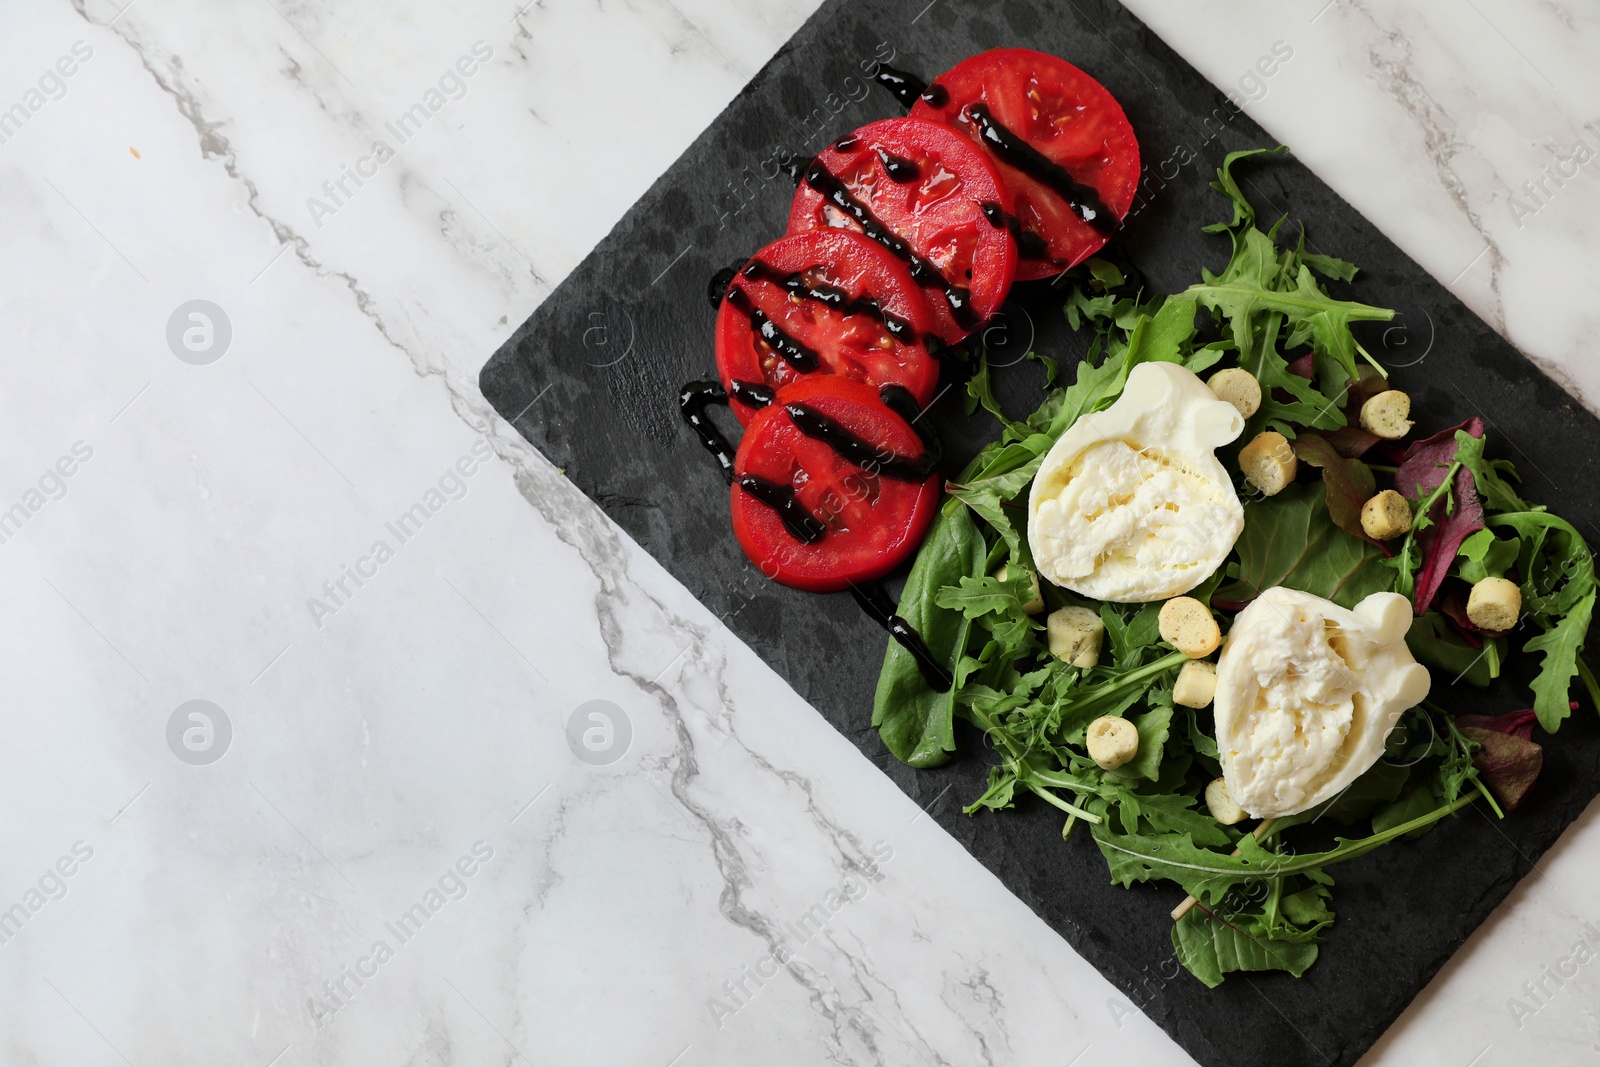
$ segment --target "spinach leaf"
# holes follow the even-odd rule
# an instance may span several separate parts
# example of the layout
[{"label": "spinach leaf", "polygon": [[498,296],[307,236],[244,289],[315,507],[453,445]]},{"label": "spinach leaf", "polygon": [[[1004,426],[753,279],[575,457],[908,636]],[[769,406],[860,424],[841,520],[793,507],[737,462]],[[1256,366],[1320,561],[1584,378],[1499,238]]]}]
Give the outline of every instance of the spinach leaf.
[{"label": "spinach leaf", "polygon": [[[1295,941],[1270,939],[1265,928],[1242,917],[1209,914],[1204,908],[1196,908],[1172,926],[1172,940],[1179,962],[1210,989],[1220,985],[1228,972],[1282,970],[1298,978],[1316,961],[1320,949],[1316,940]],[[1332,922],[1332,914],[1328,913],[1321,926]]]},{"label": "spinach leaf", "polygon": [[1393,580],[1390,571],[1382,565],[1382,550],[1339,529],[1333,522],[1325,505],[1326,486],[1321,483],[1292,485],[1276,495],[1246,503],[1244,529],[1235,547],[1239,559],[1226,572],[1233,581],[1214,592],[1215,603],[1242,606],[1270,587],[1280,585],[1325,597],[1349,609],[1371,592],[1390,590]]},{"label": "spinach leaf", "polygon": [[1448,673],[1452,681],[1464,680],[1479,688],[1487,687],[1493,679],[1492,664],[1482,648],[1474,647],[1452,628],[1444,616],[1434,611],[1414,618],[1406,637],[1407,646],[1417,660],[1422,663]]},{"label": "spinach leaf", "polygon": [[[939,661],[953,665],[964,650],[971,623],[962,613],[937,606],[935,599],[942,586],[956,584],[964,576],[981,574],[985,560],[984,540],[964,508],[940,516],[916,557],[901,597],[898,614],[913,626]],[[925,681],[914,657],[896,642],[890,639],[874,699],[872,722],[892,755],[913,767],[931,767],[944,763],[955,748],[953,728],[955,689],[938,693]]]}]

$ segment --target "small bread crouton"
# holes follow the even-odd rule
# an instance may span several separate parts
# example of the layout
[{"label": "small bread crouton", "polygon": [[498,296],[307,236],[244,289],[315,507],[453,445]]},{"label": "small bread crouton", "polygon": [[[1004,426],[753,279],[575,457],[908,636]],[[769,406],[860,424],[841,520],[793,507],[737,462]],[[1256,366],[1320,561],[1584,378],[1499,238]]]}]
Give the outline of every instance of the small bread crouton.
[{"label": "small bread crouton", "polygon": [[1467,603],[1467,616],[1473,624],[1485,630],[1502,632],[1514,629],[1520,616],[1522,597],[1519,585],[1507,579],[1496,577],[1487,577],[1473,584]]},{"label": "small bread crouton", "polygon": [[[1037,572],[1029,571],[1031,598],[1022,604],[1022,608],[1025,613],[1031,615],[1041,613],[1045,608]],[[994,576],[1003,583],[1009,579],[1009,569],[1008,564],[1002,564]]]},{"label": "small bread crouton", "polygon": [[1070,665],[1081,668],[1088,668],[1096,665],[1105,627],[1098,613],[1086,607],[1068,606],[1052,612],[1047,618],[1047,638],[1050,652]]},{"label": "small bread crouton", "polygon": [[1258,380],[1243,368],[1229,368],[1217,372],[1207,381],[1207,385],[1218,398],[1231,404],[1247,420],[1259,409],[1262,399],[1262,391]]},{"label": "small bread crouton", "polygon": [[1275,431],[1262,431],[1239,452],[1239,463],[1247,481],[1267,496],[1275,495],[1293,482],[1298,468],[1298,461],[1286,438]]},{"label": "small bread crouton", "polygon": [[1218,777],[1207,785],[1204,793],[1207,806],[1213,818],[1222,825],[1233,825],[1243,820],[1247,815],[1232,798],[1224,778]]},{"label": "small bread crouton", "polygon": [[1160,610],[1158,618],[1159,631],[1162,639],[1192,659],[1197,659],[1210,655],[1221,643],[1220,628],[1208,608],[1193,597],[1179,596],[1168,600]]},{"label": "small bread crouton", "polygon": [[1217,683],[1216,667],[1212,662],[1201,660],[1191,660],[1183,665],[1178,674],[1173,691],[1173,699],[1176,704],[1192,708],[1203,708],[1212,703]]},{"label": "small bread crouton", "polygon": [[1362,527],[1367,535],[1376,540],[1386,540],[1406,534],[1412,528],[1412,513],[1410,505],[1402,495],[1392,488],[1378,493],[1364,503],[1360,515]]},{"label": "small bread crouton", "polygon": [[1113,770],[1127,763],[1136,756],[1139,746],[1139,736],[1134,724],[1123,718],[1115,716],[1102,716],[1091,722],[1086,731],[1086,745],[1090,758],[1104,770]]},{"label": "small bread crouton", "polygon": [[1402,391],[1392,389],[1373,395],[1362,404],[1359,414],[1359,424],[1362,429],[1381,438],[1392,440],[1403,438],[1413,428],[1413,423],[1409,418],[1411,400],[1408,394]]}]

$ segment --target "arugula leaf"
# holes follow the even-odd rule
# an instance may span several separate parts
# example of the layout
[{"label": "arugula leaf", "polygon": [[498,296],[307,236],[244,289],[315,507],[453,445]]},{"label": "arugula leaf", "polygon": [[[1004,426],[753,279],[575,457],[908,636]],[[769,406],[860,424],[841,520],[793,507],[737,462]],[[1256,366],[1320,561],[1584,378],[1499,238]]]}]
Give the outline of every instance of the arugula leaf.
[{"label": "arugula leaf", "polygon": [[991,633],[998,644],[997,655],[1014,662],[1036,645],[1035,634],[1040,627],[1022,607],[1033,597],[1030,576],[1019,568],[1019,574],[1005,580],[986,575],[961,577],[958,585],[940,587],[933,600],[938,607],[962,612],[966,619],[978,621]]},{"label": "arugula leaf", "polygon": [[1233,837],[1206,812],[1195,809],[1196,797],[1170,794],[1134,794],[1140,815],[1156,833],[1172,833],[1185,834],[1198,845],[1208,847],[1232,847]]},{"label": "arugula leaf", "polygon": [[[919,552],[908,577],[897,612],[920,635],[936,658],[952,664],[964,649],[971,624],[964,614],[939,607],[935,601],[938,590],[963,576],[981,573],[985,561],[984,540],[964,509],[939,517]],[[925,681],[915,658],[896,641],[889,640],[874,700],[872,722],[892,755],[913,767],[934,767],[946,761],[955,748],[953,725],[955,690],[937,692]]]},{"label": "arugula leaf", "polygon": [[1057,360],[1051,357],[1030,349],[1024,357],[1028,360],[1040,363],[1046,370],[1046,379],[1045,384],[1047,388],[1054,386],[1059,375],[1059,364]]},{"label": "arugula leaf", "polygon": [[1139,738],[1138,749],[1134,758],[1116,770],[1108,773],[1120,778],[1142,778],[1154,781],[1159,775],[1163,751],[1169,735],[1173,708],[1169,700],[1166,704],[1157,704],[1141,715],[1128,717],[1137,729]]},{"label": "arugula leaf", "polygon": [[993,394],[991,374],[987,356],[983,355],[978,358],[977,368],[966,382],[967,398],[965,408],[966,414],[971,415],[980,406],[998,420],[1011,436],[1020,436],[1018,425],[1008,417]]},{"label": "arugula leaf", "polygon": [[1472,474],[1479,492],[1492,510],[1504,512],[1541,511],[1545,509],[1533,507],[1519,497],[1501,472],[1515,477],[1514,466],[1508,461],[1489,460],[1484,456],[1485,438],[1458,429],[1455,435],[1457,446],[1456,459]]},{"label": "arugula leaf", "polygon": [[1152,317],[1141,320],[1129,337],[1125,365],[1129,369],[1140,363],[1158,361],[1183,363],[1182,350],[1196,333],[1196,300],[1181,295],[1164,301]]},{"label": "arugula leaf", "polygon": [[1325,502],[1326,487],[1319,483],[1292,485],[1276,495],[1245,503],[1245,528],[1235,547],[1239,561],[1229,566],[1227,574],[1234,581],[1216,590],[1213,599],[1221,606],[1242,606],[1271,586],[1281,585],[1327,598],[1348,609],[1372,592],[1389,590],[1392,580],[1382,561],[1381,550],[1340,530],[1331,520]]},{"label": "arugula leaf", "polygon": [[1348,282],[1353,280],[1358,272],[1356,265],[1336,257],[1305,251],[1305,240],[1303,231],[1297,253],[1301,262],[1323,276],[1335,280]]},{"label": "arugula leaf", "polygon": [[1523,609],[1525,613],[1551,620],[1570,611],[1595,588],[1596,578],[1593,557],[1582,535],[1569,522],[1546,512],[1522,512],[1493,516],[1488,521],[1489,527],[1516,529],[1521,541],[1517,567],[1522,574]]},{"label": "arugula leaf", "polygon": [[1366,854],[1400,837],[1426,827],[1473,801],[1475,793],[1442,804],[1361,839],[1337,838],[1334,849],[1286,857],[1267,850],[1249,834],[1238,840],[1240,855],[1230,856],[1199,847],[1187,834],[1118,834],[1105,822],[1093,826],[1092,834],[1107,860],[1114,883],[1125,886],[1155,878],[1173,880],[1203,903],[1218,902],[1232,885],[1312,871]]},{"label": "arugula leaf", "polygon": [[1486,528],[1473,534],[1463,541],[1458,551],[1457,575],[1464,581],[1473,584],[1487,577],[1504,577],[1520,556],[1521,538],[1515,537],[1505,540],[1497,539],[1492,530]]},{"label": "arugula leaf", "polygon": [[1100,616],[1106,628],[1106,641],[1115,667],[1119,670],[1128,670],[1139,665],[1145,653],[1153,649],[1159,641],[1159,603],[1144,604],[1128,618],[1113,605],[1103,603],[1100,607]]},{"label": "arugula leaf", "polygon": [[1555,626],[1523,644],[1526,652],[1543,652],[1543,658],[1540,673],[1531,684],[1535,697],[1534,708],[1542,728],[1553,734],[1570,712],[1569,692],[1572,678],[1578,674],[1579,658],[1592,616],[1596,597],[1592,588]]},{"label": "arugula leaf", "polygon": [[970,620],[988,614],[1025,614],[1021,608],[1031,597],[1031,583],[1027,573],[1003,581],[997,577],[963,575],[957,585],[941,587],[934,598],[938,607],[961,611]]},{"label": "arugula leaf", "polygon": [[1543,653],[1541,668],[1531,687],[1535,695],[1534,709],[1543,728],[1552,734],[1570,713],[1569,693],[1572,678],[1579,673],[1581,654],[1593,614],[1596,597],[1596,581],[1593,557],[1583,537],[1570,523],[1547,512],[1526,511],[1490,517],[1490,528],[1511,528],[1521,535],[1518,568],[1522,574],[1523,612],[1547,630],[1524,643],[1524,651]]},{"label": "arugula leaf", "polygon": [[1209,183],[1211,188],[1223,194],[1232,202],[1233,216],[1232,221],[1213,223],[1202,228],[1204,233],[1220,233],[1254,227],[1256,218],[1254,207],[1243,193],[1232,173],[1234,167],[1239,161],[1274,155],[1288,154],[1289,148],[1281,145],[1270,149],[1256,149],[1236,151],[1227,154],[1218,172],[1217,180]]}]

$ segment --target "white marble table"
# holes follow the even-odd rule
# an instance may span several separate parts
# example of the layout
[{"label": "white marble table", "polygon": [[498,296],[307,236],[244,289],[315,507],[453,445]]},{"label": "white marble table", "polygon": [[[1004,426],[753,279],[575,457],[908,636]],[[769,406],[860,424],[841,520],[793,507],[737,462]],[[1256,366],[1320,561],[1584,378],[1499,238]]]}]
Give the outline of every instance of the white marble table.
[{"label": "white marble table", "polygon": [[[1187,1057],[913,805],[493,413],[474,387],[479,366],[812,10],[812,0],[707,0],[349,5],[279,0],[79,0],[0,11],[0,310],[6,329],[0,484],[0,697],[0,1063],[96,1065],[273,1064],[1183,1064]],[[1544,177],[1580,141],[1600,150],[1599,19],[1569,3],[1221,3],[1137,3],[1129,5],[1218,84],[1236,86],[1258,120],[1525,351],[1590,398],[1596,397],[1597,164],[1576,165],[1559,186]],[[1369,1060],[1438,1065],[1593,1062],[1600,1037],[1592,966],[1515,1015],[1508,1004],[1589,934],[1600,839],[1591,811],[1449,966]],[[575,760],[566,720],[599,699],[632,734],[609,764]],[[1280,39],[1294,58],[1261,83],[1239,80]],[[780,941],[799,962],[770,979]],[[208,300],[212,332],[186,314]],[[877,880],[845,879],[871,860]]]}]

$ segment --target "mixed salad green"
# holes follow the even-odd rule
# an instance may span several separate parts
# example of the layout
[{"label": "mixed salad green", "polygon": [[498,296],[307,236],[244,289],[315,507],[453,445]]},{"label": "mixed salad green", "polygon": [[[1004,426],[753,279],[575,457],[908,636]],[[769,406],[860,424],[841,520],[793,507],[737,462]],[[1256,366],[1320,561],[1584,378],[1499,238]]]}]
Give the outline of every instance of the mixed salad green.
[{"label": "mixed salad green", "polygon": [[[1232,241],[1228,264],[1179,294],[1139,292],[1110,261],[1094,260],[1064,290],[1068,324],[1094,332],[1089,353],[1030,416],[1014,420],[994,399],[988,367],[980,362],[968,385],[970,404],[990,411],[1004,429],[949,485],[941,515],[911,568],[898,611],[953,670],[955,685],[943,693],[929,686],[910,653],[889,643],[872,717],[891,753],[915,767],[940,765],[955,751],[957,717],[985,732],[1002,760],[966,812],[1044,802],[1062,811],[1064,836],[1085,823],[1117,884],[1171,880],[1196,900],[1173,924],[1172,940],[1181,964],[1211,987],[1232,971],[1281,969],[1298,976],[1315,961],[1323,931],[1333,922],[1331,866],[1416,833],[1477,799],[1501,815],[1523,801],[1542,759],[1532,726],[1553,734],[1575,707],[1568,694],[1576,677],[1599,708],[1600,691],[1581,655],[1597,593],[1590,549],[1573,525],[1521,497],[1511,463],[1487,457],[1479,418],[1402,447],[1362,431],[1354,415],[1388,375],[1352,332],[1352,323],[1392,319],[1393,311],[1329,296],[1324,281],[1350,281],[1355,265],[1282,240],[1283,219],[1263,230],[1233,171],[1257,151],[1230,154],[1212,186],[1232,202],[1232,219],[1205,228]],[[1046,451],[1080,416],[1110,407],[1136,364],[1169,361],[1197,372],[1238,365],[1259,380],[1263,400],[1239,440],[1270,428],[1289,439],[1301,465],[1319,470],[1271,497],[1252,492],[1238,472],[1237,448],[1220,454],[1244,500],[1245,527],[1225,565],[1193,592],[1223,622],[1272,585],[1304,590],[1348,608],[1377,590],[1401,593],[1418,609],[1406,644],[1441,677],[1487,686],[1517,645],[1540,663],[1529,708],[1493,718],[1456,714],[1432,700],[1412,709],[1389,736],[1385,757],[1333,800],[1247,830],[1215,820],[1199,798],[1221,771],[1210,711],[1175,704],[1172,686],[1187,657],[1161,640],[1157,605],[1098,604],[1037,580],[1025,527],[1027,493]],[[1048,652],[1034,599],[1041,587],[1047,610],[1076,605],[1096,609],[1105,628],[1105,649],[1095,667],[1075,667]],[[1484,577],[1505,577],[1521,588],[1522,618],[1513,632],[1481,631],[1465,614],[1466,590]],[[1106,771],[1086,755],[1085,730],[1106,715],[1129,719],[1139,732],[1136,758]],[[1412,507],[1411,532],[1388,543],[1369,537],[1361,522],[1361,506],[1385,486],[1398,491]],[[1357,828],[1321,852],[1295,853],[1293,827],[1319,821]],[[1053,381],[1058,367],[1035,353]]]}]

